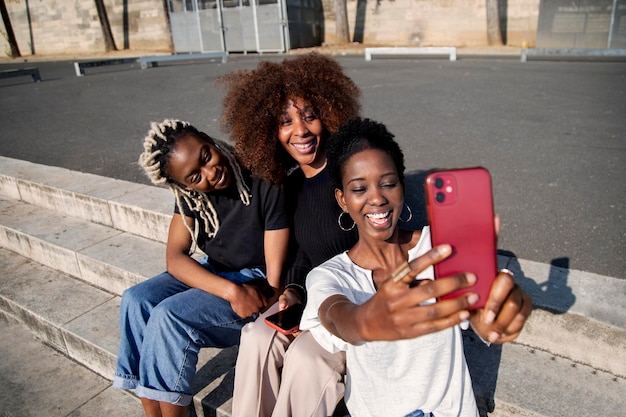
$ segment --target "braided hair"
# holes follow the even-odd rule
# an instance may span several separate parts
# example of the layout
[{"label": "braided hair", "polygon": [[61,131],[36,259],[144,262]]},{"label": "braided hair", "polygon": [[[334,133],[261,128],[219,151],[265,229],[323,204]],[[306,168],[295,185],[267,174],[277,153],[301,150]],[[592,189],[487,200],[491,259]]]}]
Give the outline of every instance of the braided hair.
[{"label": "braided hair", "polygon": [[[168,172],[168,165],[173,152],[177,146],[178,140],[188,135],[195,135],[200,138],[208,141],[218,149],[227,159],[233,171],[240,199],[246,206],[250,204],[250,191],[244,180],[241,169],[234,155],[233,147],[225,142],[212,138],[205,133],[199,131],[187,122],[173,119],[165,119],[162,123],[152,122],[150,130],[144,140],[144,151],[139,158],[139,163],[153,184],[158,185],[167,185],[175,196],[177,206],[181,214],[184,214],[183,202],[192,210],[198,213],[204,221],[204,231],[211,239],[217,234],[220,224],[217,213],[207,194],[194,190],[187,189],[172,178]],[[197,247],[197,235],[199,227],[198,220],[195,219],[193,231],[185,221],[184,223],[192,237],[194,243]]]}]

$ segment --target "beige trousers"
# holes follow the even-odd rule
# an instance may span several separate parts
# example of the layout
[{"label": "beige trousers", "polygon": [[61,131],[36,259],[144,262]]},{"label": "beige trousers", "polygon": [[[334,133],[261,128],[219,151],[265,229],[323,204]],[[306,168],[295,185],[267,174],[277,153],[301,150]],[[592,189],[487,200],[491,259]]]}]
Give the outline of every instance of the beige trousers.
[{"label": "beige trousers", "polygon": [[284,335],[275,331],[264,323],[264,317],[278,311],[278,304],[274,304],[255,321],[246,325],[242,330],[241,341],[235,371],[232,417],[327,417],[332,415],[335,408],[345,393],[343,378],[345,372],[345,352],[331,354],[319,345],[307,330],[296,337]]}]

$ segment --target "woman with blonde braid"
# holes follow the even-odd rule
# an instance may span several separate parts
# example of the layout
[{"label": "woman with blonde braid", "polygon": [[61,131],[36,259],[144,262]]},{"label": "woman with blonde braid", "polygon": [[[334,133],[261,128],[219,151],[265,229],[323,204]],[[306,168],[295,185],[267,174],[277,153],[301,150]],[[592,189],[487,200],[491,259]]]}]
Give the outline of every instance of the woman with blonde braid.
[{"label": "woman with blonde braid", "polygon": [[[166,120],[161,123],[154,123],[144,142],[144,151],[138,160],[153,184],[168,186],[175,196],[175,209],[170,225],[166,249],[167,271],[124,291],[120,309],[120,329],[121,337],[113,386],[123,389],[134,389],[141,400],[147,416],[186,416],[192,398],[191,383],[196,368],[198,352],[203,347],[228,347],[238,344],[242,326],[251,321],[273,301],[275,290],[279,288],[283,266],[286,256],[289,233],[283,190],[241,170],[230,145],[213,138],[182,121]],[[197,262],[190,255],[196,245],[208,256]]]}]

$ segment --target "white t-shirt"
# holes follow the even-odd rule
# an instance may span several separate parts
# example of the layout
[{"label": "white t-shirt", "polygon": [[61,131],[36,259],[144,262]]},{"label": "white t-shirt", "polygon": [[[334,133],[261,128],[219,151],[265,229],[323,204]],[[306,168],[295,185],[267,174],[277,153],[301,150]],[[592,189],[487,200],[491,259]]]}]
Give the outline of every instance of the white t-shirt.
[{"label": "white t-shirt", "polygon": [[[468,369],[464,357],[461,333],[459,326],[409,340],[368,342],[357,345],[350,344],[328,332],[321,324],[318,315],[319,305],[332,294],[343,294],[354,304],[362,304],[376,293],[372,277],[372,271],[364,269],[353,263],[345,251],[311,270],[307,278],[308,301],[300,325],[300,330],[309,330],[320,345],[330,352],[345,351],[347,360],[346,404],[353,417],[402,417],[418,409],[426,413],[432,412],[436,417],[463,416],[479,416],[476,405]],[[413,260],[431,249],[430,229],[426,226],[417,245],[409,251],[409,260]],[[418,275],[418,279],[434,279],[433,269],[429,268]]]}]

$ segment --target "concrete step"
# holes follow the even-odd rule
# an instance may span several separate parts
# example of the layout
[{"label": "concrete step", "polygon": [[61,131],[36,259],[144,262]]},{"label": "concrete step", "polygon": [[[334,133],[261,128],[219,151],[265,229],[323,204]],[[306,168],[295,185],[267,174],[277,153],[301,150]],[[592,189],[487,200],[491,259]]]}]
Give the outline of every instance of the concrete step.
[{"label": "concrete step", "polygon": [[[173,205],[171,193],[167,190],[0,157],[0,249],[0,263],[8,273],[0,284],[0,313],[23,324],[49,345],[107,379],[112,379],[119,340],[119,297],[124,289],[165,270],[165,242]],[[198,375],[193,383],[195,415],[230,415],[230,403],[236,348],[226,349],[203,349],[198,362]],[[68,301],[74,303],[75,296],[80,301],[67,308]]]},{"label": "concrete step", "polygon": [[111,416],[140,417],[145,416],[138,398],[126,392],[112,388],[110,381],[94,373],[63,355],[43,342],[20,323],[10,318],[3,317],[0,313],[0,383],[3,388],[0,392],[0,415],[4,417],[79,417]]},{"label": "concrete step", "polygon": [[163,188],[143,185],[55,167],[47,166],[0,156],[0,196],[24,202],[63,213],[71,217],[110,227],[139,236],[165,243],[174,203],[170,192]]},{"label": "concrete step", "polygon": [[561,357],[570,359],[578,363],[611,373],[622,378],[626,377],[626,280],[602,276],[588,272],[566,269],[530,261],[513,258],[499,257],[499,267],[507,267],[515,273],[516,281],[533,299],[534,310],[516,342]]},{"label": "concrete step", "polygon": [[2,247],[54,269],[58,270],[115,294],[121,295],[123,290],[149,277],[161,272],[165,269],[164,255],[165,251],[165,244],[127,233],[105,226],[78,219],[70,215],[25,203],[0,197],[0,213],[2,220],[0,227],[0,239]]},{"label": "concrete step", "polygon": [[[113,372],[117,346],[119,297],[20,256],[5,249],[0,249],[0,266],[5,273],[0,280],[0,311],[7,319],[16,321],[29,329],[43,341],[68,357],[109,380]],[[520,416],[570,416],[576,411],[581,416],[593,413],[601,402],[604,416],[620,416],[626,405],[626,381],[613,375],[554,355],[517,344],[489,347],[477,343],[474,349],[466,348],[476,385],[482,388],[477,394],[495,398],[495,409],[492,415],[497,417]],[[194,402],[196,415],[230,416],[233,370],[236,348],[226,349],[203,349],[198,368],[198,375],[194,383]],[[40,371],[37,367],[34,379],[38,379]],[[116,396],[115,390],[106,394]]]},{"label": "concrete step", "polygon": [[[166,189],[127,182],[8,158],[0,156],[0,196],[8,200],[3,203],[10,206],[12,201],[19,201],[58,212],[74,220],[86,220],[89,224],[84,226],[92,246],[86,246],[84,241],[76,244],[83,247],[75,264],[67,263],[67,268],[79,269],[88,263],[83,279],[119,294],[120,290],[136,281],[139,276],[149,277],[161,271],[164,264],[159,250],[153,248],[153,242],[165,242],[173,205],[171,193]],[[517,283],[532,296],[535,310],[518,342],[542,350],[625,377],[626,369],[626,280],[552,266],[508,256],[499,256],[499,265],[515,271]],[[72,273],[28,246],[21,245],[22,238],[36,228],[31,225],[33,215],[27,219],[23,235],[10,228],[6,233],[15,241],[10,249],[57,269]],[[71,226],[59,228],[54,253],[60,257],[72,250],[71,231],[80,231],[83,226]],[[107,253],[112,253],[114,269],[98,272],[105,265],[98,260]],[[97,282],[104,276],[114,277],[113,282]],[[27,216],[16,213],[14,223]],[[150,255],[155,256],[140,265],[136,264]],[[38,245],[42,240],[34,239],[28,245]],[[107,226],[100,228],[92,224]]]},{"label": "concrete step", "polygon": [[[66,273],[48,267],[4,248],[0,248],[0,267],[4,272],[0,277],[0,314],[4,319],[19,323],[32,332],[42,341],[67,357],[110,381],[115,371],[115,362],[119,341],[119,310],[120,296],[96,287],[92,284],[70,276]],[[209,415],[230,416],[233,372],[237,349],[202,349],[198,363],[198,372],[193,384],[195,415],[200,416]],[[38,375],[34,374],[32,378],[37,379]]]},{"label": "concrete step", "polygon": [[515,343],[487,348],[483,346],[474,349],[465,342],[466,355],[470,368],[476,395],[495,399],[495,407],[489,417],[538,417],[542,416],[559,417],[603,415],[616,417],[623,416],[626,409],[626,380],[609,373],[552,354]]},{"label": "concrete step", "polygon": [[[112,377],[118,340],[118,309],[121,290],[164,269],[164,243],[174,200],[168,190],[0,157],[0,248],[0,263],[7,272],[0,282],[0,312],[27,326],[43,340],[69,357],[108,379]],[[518,283],[533,296],[535,309],[518,343],[487,348],[475,340],[467,340],[466,348],[477,394],[496,399],[496,415],[562,415],[559,410],[572,410],[566,396],[543,397],[547,392],[544,382],[555,389],[575,393],[573,402],[583,416],[589,400],[600,401],[613,395],[626,400],[624,378],[626,374],[626,288],[623,280],[555,267],[501,255],[499,262],[515,272]],[[203,349],[194,388],[196,415],[230,415],[233,371],[236,349]],[[607,388],[604,393],[589,389],[572,369],[582,373],[597,386]],[[611,399],[619,410],[626,410],[625,400]]]}]

